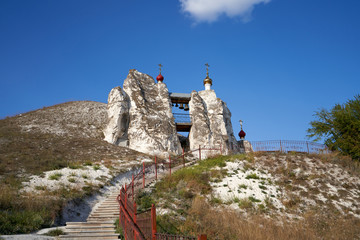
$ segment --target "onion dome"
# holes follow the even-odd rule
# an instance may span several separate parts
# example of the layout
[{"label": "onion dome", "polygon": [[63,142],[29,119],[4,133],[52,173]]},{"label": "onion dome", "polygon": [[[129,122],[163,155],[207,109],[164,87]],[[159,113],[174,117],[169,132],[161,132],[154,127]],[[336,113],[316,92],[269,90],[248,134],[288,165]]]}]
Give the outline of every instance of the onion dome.
[{"label": "onion dome", "polygon": [[156,79],[157,79],[158,82],[163,82],[164,78],[161,74],[161,68],[163,67],[162,64],[158,64],[159,68],[159,74]]},{"label": "onion dome", "polygon": [[212,80],[208,75],[204,80],[204,85],[208,84],[212,85]]},{"label": "onion dome", "polygon": [[244,139],[246,135],[246,134],[241,128],[241,130],[238,135],[239,135],[240,139]]},{"label": "onion dome", "polygon": [[161,81],[159,82],[163,82],[164,78],[161,74],[161,73],[156,77],[158,78],[156,78],[158,82]]}]

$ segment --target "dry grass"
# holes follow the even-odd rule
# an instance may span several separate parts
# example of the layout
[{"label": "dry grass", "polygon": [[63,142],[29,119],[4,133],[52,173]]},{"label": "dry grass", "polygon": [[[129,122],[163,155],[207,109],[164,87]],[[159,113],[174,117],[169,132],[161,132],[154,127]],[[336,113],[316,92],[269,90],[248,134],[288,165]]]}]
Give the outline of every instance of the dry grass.
[{"label": "dry grass", "polygon": [[360,235],[360,220],[353,218],[346,218],[342,216],[331,216],[316,212],[308,212],[303,220],[295,220],[291,222],[284,219],[268,219],[260,215],[256,215],[246,218],[238,212],[232,211],[222,208],[213,208],[203,197],[196,197],[193,201],[192,205],[188,213],[189,214],[184,223],[179,227],[181,231],[193,235],[197,235],[206,233],[209,239],[218,239],[265,240],[280,240],[297,239],[301,240],[308,239],[359,239]]}]

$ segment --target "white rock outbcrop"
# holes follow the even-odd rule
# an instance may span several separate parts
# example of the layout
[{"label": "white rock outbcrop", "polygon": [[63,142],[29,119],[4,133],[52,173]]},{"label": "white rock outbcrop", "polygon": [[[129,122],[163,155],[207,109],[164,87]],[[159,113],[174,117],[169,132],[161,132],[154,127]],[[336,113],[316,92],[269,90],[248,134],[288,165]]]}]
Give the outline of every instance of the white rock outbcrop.
[{"label": "white rock outbcrop", "polygon": [[[189,103],[192,125],[189,135],[190,149],[197,149],[199,146],[209,148],[222,148],[222,154],[227,154],[231,152],[238,152],[239,148],[238,143],[233,133],[233,130],[231,122],[231,113],[224,102],[221,99],[217,98],[214,90],[206,90],[198,92],[194,91],[191,94],[191,99]],[[213,151],[202,151],[201,154],[205,157],[210,155],[219,154],[219,152],[214,153]]]},{"label": "white rock outbcrop", "polygon": [[[131,69],[123,85],[123,89],[117,87],[112,90],[109,95],[108,112],[109,122],[104,132],[105,140],[111,143],[128,147],[135,150],[154,155],[181,154],[181,147],[179,139],[177,135],[176,126],[172,112],[172,108],[168,90],[165,84],[161,82],[155,83],[154,79],[148,75],[139,72]],[[126,144],[121,144],[125,142],[126,137]]]},{"label": "white rock outbcrop", "polygon": [[105,136],[104,140],[110,143],[121,146],[128,146],[128,137],[127,133],[128,131],[129,123],[130,115],[129,117],[130,100],[127,94],[119,87],[114,87],[111,91],[108,97],[108,103],[107,107],[108,117],[108,121],[106,126],[104,130],[104,136]]}]

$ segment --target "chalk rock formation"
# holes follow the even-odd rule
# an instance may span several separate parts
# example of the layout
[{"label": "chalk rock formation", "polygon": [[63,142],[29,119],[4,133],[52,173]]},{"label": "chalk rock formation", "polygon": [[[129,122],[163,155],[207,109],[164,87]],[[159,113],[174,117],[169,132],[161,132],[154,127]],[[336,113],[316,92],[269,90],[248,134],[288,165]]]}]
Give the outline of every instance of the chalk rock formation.
[{"label": "chalk rock formation", "polygon": [[253,152],[253,150],[252,146],[250,142],[246,140],[241,140],[237,143],[239,143],[239,149],[241,153],[249,153]]},{"label": "chalk rock formation", "polygon": [[[115,115],[119,114],[119,118],[114,118],[112,126],[109,121],[107,129],[104,133],[106,141],[114,143],[116,136],[121,139],[126,136],[128,140],[128,147],[135,150],[151,154],[163,155],[165,152],[173,154],[181,154],[181,146],[178,138],[175,124],[168,90],[165,84],[161,82],[156,84],[153,78],[146,74],[141,73],[135,70],[130,70],[128,75],[123,84],[123,91],[129,99],[129,102],[124,95],[120,94],[120,90],[112,90],[109,96],[109,105],[111,104],[110,96],[113,91],[117,91],[121,96],[117,98],[119,102],[113,111]],[[127,131],[122,132],[122,127],[126,125],[127,114],[126,109],[128,103],[128,114],[129,118]],[[111,106],[109,106],[109,120],[110,118]],[[119,110],[123,107],[124,110]],[[121,89],[119,87],[114,89]]]},{"label": "chalk rock formation", "polygon": [[[194,91],[191,94],[191,99],[189,103],[192,125],[189,135],[190,149],[197,149],[199,146],[209,148],[222,148],[222,153],[227,154],[231,151],[238,152],[239,148],[238,143],[233,133],[233,130],[231,122],[231,113],[224,102],[220,99],[216,97],[214,90],[207,90],[198,92]],[[215,153],[211,151],[202,151],[202,156],[206,157]],[[219,154],[219,151],[215,154]]]},{"label": "chalk rock formation", "polygon": [[129,114],[130,100],[127,94],[119,87],[114,87],[111,91],[108,97],[108,103],[107,107],[108,117],[108,122],[104,131],[104,136],[105,136],[104,140],[110,143],[117,145],[124,146],[128,146],[128,135],[127,135],[130,117]]}]

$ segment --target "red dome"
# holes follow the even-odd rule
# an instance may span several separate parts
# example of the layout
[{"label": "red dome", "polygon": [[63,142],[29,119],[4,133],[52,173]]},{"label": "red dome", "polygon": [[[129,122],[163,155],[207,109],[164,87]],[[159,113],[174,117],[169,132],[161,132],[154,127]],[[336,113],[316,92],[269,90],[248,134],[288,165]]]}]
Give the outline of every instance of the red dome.
[{"label": "red dome", "polygon": [[238,135],[239,135],[240,139],[244,139],[246,135],[246,133],[242,130],[241,130]]},{"label": "red dome", "polygon": [[160,80],[162,82],[164,79],[164,77],[160,74],[159,74],[156,79],[157,79],[158,83]]}]

